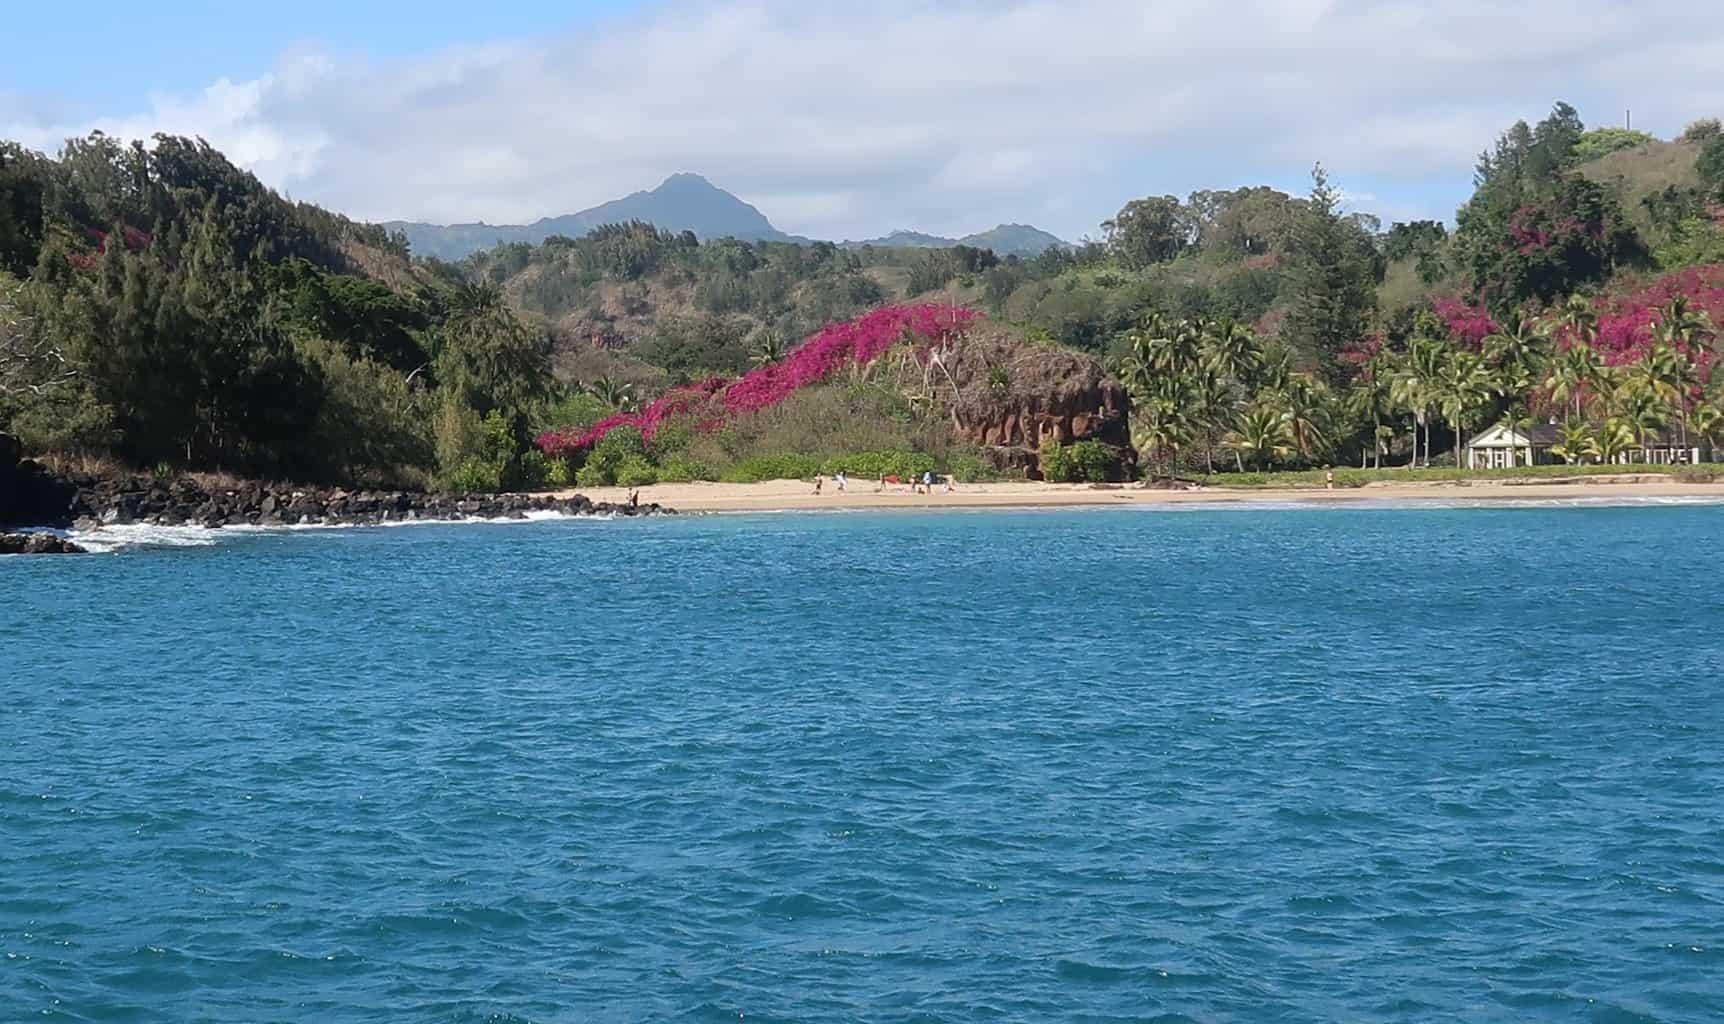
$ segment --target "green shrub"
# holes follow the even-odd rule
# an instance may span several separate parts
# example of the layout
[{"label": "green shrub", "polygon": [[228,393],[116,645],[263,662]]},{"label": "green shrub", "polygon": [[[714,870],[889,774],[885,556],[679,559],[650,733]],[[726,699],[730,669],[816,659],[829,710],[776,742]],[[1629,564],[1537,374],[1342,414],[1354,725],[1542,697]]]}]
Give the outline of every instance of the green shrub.
[{"label": "green shrub", "polygon": [[963,483],[972,483],[981,482],[992,478],[996,475],[988,465],[978,456],[971,454],[961,454],[953,457],[950,462],[949,469],[951,476],[957,481]]},{"label": "green shrub", "polygon": [[630,458],[647,461],[647,452],[638,427],[624,426],[611,431],[593,447],[577,475],[577,484],[582,487],[605,486],[615,483],[621,466]]},{"label": "green shrub", "polygon": [[805,479],[813,477],[822,471],[821,461],[817,457],[793,453],[784,453],[769,455],[755,455],[740,460],[723,473],[722,479],[726,482],[756,482],[779,479]]},{"label": "green shrub", "polygon": [[448,475],[446,485],[451,492],[459,494],[494,493],[502,489],[498,466],[477,458],[469,458]]},{"label": "green shrub", "polygon": [[614,484],[615,480],[612,469],[604,465],[590,460],[579,469],[575,478],[577,487],[586,488],[609,486]]},{"label": "green shrub", "polygon": [[1105,482],[1108,478],[1112,461],[1105,447],[1095,440],[1085,440],[1072,445],[1068,450],[1073,479],[1089,482]]},{"label": "green shrub", "polygon": [[560,459],[551,460],[546,474],[546,483],[552,487],[559,488],[568,488],[575,484],[576,472],[571,462],[566,459]]},{"label": "green shrub", "polygon": [[1069,450],[1058,442],[1050,441],[1043,444],[1040,451],[1040,466],[1043,479],[1049,482],[1075,482],[1078,478],[1078,465]]},{"label": "green shrub", "polygon": [[659,479],[657,469],[642,456],[629,456],[624,459],[617,468],[615,475],[616,481],[619,485],[630,487],[646,486],[656,483]]},{"label": "green shrub", "polygon": [[520,456],[518,474],[515,480],[511,482],[511,486],[531,490],[544,488],[549,481],[551,470],[551,463],[541,451],[536,448],[529,448]]},{"label": "green shrub", "polygon": [[669,456],[686,451],[697,436],[696,425],[692,419],[685,417],[677,417],[665,421],[659,425],[652,440],[647,446],[648,453],[653,460],[662,464]]},{"label": "green shrub", "polygon": [[872,479],[884,475],[895,475],[901,478],[919,478],[926,472],[932,472],[937,468],[935,459],[928,454],[906,451],[875,451],[836,456],[827,459],[820,465],[820,471],[828,475],[834,475],[841,470],[850,476],[859,479]]},{"label": "green shrub", "polygon": [[686,483],[701,480],[712,480],[715,475],[708,467],[685,454],[678,453],[670,456],[661,463],[658,470],[659,481],[665,483]]}]

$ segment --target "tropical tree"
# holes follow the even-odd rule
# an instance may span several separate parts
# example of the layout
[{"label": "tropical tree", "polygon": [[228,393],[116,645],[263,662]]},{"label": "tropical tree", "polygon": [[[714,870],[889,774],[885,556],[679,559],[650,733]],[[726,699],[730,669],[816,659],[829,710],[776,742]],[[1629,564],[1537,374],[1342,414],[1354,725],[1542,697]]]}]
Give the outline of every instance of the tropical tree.
[{"label": "tropical tree", "polygon": [[1578,465],[1590,458],[1597,458],[1601,452],[1593,433],[1584,421],[1571,418],[1564,423],[1558,443],[1552,446],[1552,452],[1569,464]]},{"label": "tropical tree", "polygon": [[1370,457],[1373,468],[1381,469],[1381,458],[1387,443],[1393,436],[1393,429],[1384,422],[1392,414],[1394,406],[1394,367],[1392,359],[1385,353],[1379,351],[1364,362],[1349,394],[1350,413],[1360,422],[1371,423],[1371,450]]},{"label": "tropical tree", "polygon": [[618,381],[606,376],[584,383],[581,388],[585,393],[602,402],[617,412],[634,412],[638,407],[638,399],[632,385],[626,382]]},{"label": "tropical tree", "polygon": [[788,352],[782,334],[770,328],[763,328],[755,335],[754,342],[753,361],[756,366],[774,365],[782,361]]},{"label": "tropical tree", "polygon": [[1133,436],[1134,444],[1151,458],[1152,462],[1164,466],[1170,473],[1178,460],[1179,453],[1185,449],[1193,435],[1188,383],[1184,378],[1173,376],[1154,377],[1146,390],[1133,395],[1137,421]]},{"label": "tropical tree", "polygon": [[1618,419],[1629,427],[1638,439],[1643,452],[1649,456],[1654,436],[1668,427],[1672,408],[1646,378],[1631,376],[1617,391],[1616,405],[1618,410]]},{"label": "tropical tree", "polygon": [[1457,350],[1449,353],[1436,383],[1436,401],[1446,422],[1453,428],[1455,466],[1461,466],[1460,453],[1468,427],[1476,423],[1480,413],[1489,405],[1495,393],[1495,387],[1489,372],[1481,359],[1471,352]]},{"label": "tropical tree", "polygon": [[1635,446],[1635,432],[1628,422],[1618,417],[1610,417],[1599,426],[1594,437],[1594,445],[1597,459],[1607,464],[1614,463]]},{"label": "tropical tree", "polygon": [[[1504,414],[1501,421],[1509,430],[1527,437],[1527,463],[1529,467],[1533,464],[1534,454],[1531,433],[1531,429],[1538,421],[1522,401],[1517,400],[1512,402]],[[1511,461],[1518,462],[1518,447],[1514,450],[1515,458]]]},{"label": "tropical tree", "polygon": [[1551,363],[1544,383],[1553,401],[1572,405],[1572,416],[1580,417],[1583,396],[1590,392],[1596,393],[1600,364],[1592,345],[1575,341]]},{"label": "tropical tree", "polygon": [[1276,463],[1292,456],[1295,450],[1285,415],[1279,410],[1260,403],[1247,410],[1223,441],[1227,448],[1238,453],[1241,459],[1261,469],[1268,469]]},{"label": "tropical tree", "polygon": [[1404,357],[1396,369],[1391,392],[1394,401],[1414,416],[1412,468],[1419,466],[1420,428],[1424,433],[1424,464],[1428,469],[1430,457],[1430,418],[1439,401],[1439,382],[1445,362],[1445,346],[1435,338],[1422,334],[1415,334]]},{"label": "tropical tree", "polygon": [[1482,340],[1486,358],[1506,393],[1526,394],[1540,377],[1546,362],[1545,344],[1547,331],[1544,325],[1519,310],[1505,317],[1497,329]]},{"label": "tropical tree", "polygon": [[1248,386],[1254,382],[1263,365],[1263,353],[1250,329],[1232,320],[1215,322],[1203,335],[1201,359],[1204,368],[1218,377]]},{"label": "tropical tree", "polygon": [[1310,461],[1330,448],[1330,412],[1324,387],[1315,377],[1305,373],[1294,373],[1279,395],[1279,404],[1295,449],[1303,459]]},{"label": "tropical tree", "polygon": [[1638,387],[1650,393],[1676,413],[1680,424],[1680,433],[1683,446],[1687,447],[1687,411],[1692,393],[1700,384],[1699,376],[1686,353],[1670,340],[1658,340],[1647,352],[1631,372],[1631,377]]}]

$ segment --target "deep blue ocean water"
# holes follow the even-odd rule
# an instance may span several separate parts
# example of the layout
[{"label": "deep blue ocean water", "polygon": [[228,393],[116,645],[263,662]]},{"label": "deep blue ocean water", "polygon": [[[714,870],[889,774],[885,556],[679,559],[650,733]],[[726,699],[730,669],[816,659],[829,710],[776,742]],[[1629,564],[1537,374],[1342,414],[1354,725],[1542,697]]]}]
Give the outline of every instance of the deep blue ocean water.
[{"label": "deep blue ocean water", "polygon": [[1724,506],[1654,508],[1212,510],[789,515],[234,534],[208,546],[0,562],[0,1020],[157,1021],[1720,1021],[1724,1009]]}]

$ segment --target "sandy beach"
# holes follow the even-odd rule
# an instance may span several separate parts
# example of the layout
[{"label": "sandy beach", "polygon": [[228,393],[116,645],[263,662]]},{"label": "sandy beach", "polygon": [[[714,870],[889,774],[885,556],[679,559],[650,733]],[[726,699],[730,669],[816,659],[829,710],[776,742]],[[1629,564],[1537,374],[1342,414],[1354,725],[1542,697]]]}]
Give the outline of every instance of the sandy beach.
[{"label": "sandy beach", "polygon": [[[1034,482],[1000,482],[957,485],[950,493],[936,485],[933,494],[912,493],[907,485],[889,485],[881,492],[876,481],[854,481],[841,493],[830,478],[817,496],[810,481],[782,480],[757,483],[697,483],[652,485],[638,489],[641,503],[655,502],[682,512],[736,512],[797,510],[905,510],[1125,506],[1228,502],[1251,503],[1364,503],[1385,501],[1562,500],[1724,499],[1724,483],[1681,482],[1657,475],[1625,475],[1557,481],[1488,480],[1376,483],[1351,489],[1197,487],[1181,490],[1124,485],[1053,484]],[[627,502],[628,488],[612,487],[579,490],[594,501]]]}]

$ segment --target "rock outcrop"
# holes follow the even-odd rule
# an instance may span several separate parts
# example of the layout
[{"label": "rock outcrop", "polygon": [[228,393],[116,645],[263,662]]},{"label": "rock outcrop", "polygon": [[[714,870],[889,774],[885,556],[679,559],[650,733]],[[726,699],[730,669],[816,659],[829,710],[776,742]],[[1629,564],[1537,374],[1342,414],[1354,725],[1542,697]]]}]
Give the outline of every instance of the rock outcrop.
[{"label": "rock outcrop", "polygon": [[76,497],[76,487],[57,477],[41,464],[23,458],[20,443],[10,435],[0,432],[0,527],[11,525],[63,525],[70,521],[72,505]]},{"label": "rock outcrop", "polygon": [[1130,399],[1122,385],[1108,376],[1096,359],[1065,349],[1024,341],[999,330],[981,329],[962,340],[945,359],[961,397],[953,404],[959,438],[982,447],[1000,468],[1021,468],[1034,478],[1040,478],[1040,452],[1047,443],[1099,442],[1108,452],[1112,462],[1109,480],[1130,479],[1137,461],[1129,430]]},{"label": "rock outcrop", "polygon": [[235,525],[374,525],[391,522],[525,518],[536,511],[573,515],[655,515],[671,511],[654,504],[595,503],[580,494],[568,498],[531,494],[460,495],[296,487],[247,483],[230,488],[210,488],[184,477],[171,482],[134,479],[91,481],[80,487],[73,505],[75,524],[83,528],[140,523],[174,526],[191,525],[212,528]]},{"label": "rock outcrop", "polygon": [[[364,525],[391,522],[521,518],[538,511],[574,515],[651,515],[671,512],[655,504],[597,504],[580,495],[564,498],[538,494],[491,494],[461,495],[296,486],[248,482],[216,487],[187,476],[168,481],[142,477],[106,478],[58,477],[36,462],[21,459],[17,440],[0,433],[0,526],[97,528],[117,524],[193,525],[214,528],[232,525]],[[26,534],[12,545],[32,544],[44,550],[52,535]]]},{"label": "rock outcrop", "polygon": [[37,554],[73,554],[86,553],[86,549],[74,543],[52,534],[0,534],[0,555]]}]

